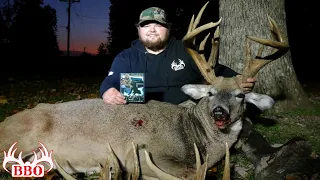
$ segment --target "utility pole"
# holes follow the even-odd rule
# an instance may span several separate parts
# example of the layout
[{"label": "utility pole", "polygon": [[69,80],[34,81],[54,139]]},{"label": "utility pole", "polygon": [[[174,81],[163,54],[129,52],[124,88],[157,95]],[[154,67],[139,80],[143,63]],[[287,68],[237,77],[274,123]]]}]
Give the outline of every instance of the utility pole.
[{"label": "utility pole", "polygon": [[67,55],[69,58],[70,54],[70,28],[71,30],[70,26],[71,12],[71,4],[76,2],[80,2],[80,0],[61,0],[59,1],[68,2],[68,6],[67,10],[68,14],[68,23],[66,29],[67,27]]}]

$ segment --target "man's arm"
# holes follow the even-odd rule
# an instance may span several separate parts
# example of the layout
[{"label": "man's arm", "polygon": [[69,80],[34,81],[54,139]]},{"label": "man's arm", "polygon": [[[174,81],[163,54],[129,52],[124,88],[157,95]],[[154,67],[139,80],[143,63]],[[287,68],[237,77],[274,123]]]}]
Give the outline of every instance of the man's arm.
[{"label": "man's arm", "polygon": [[123,73],[130,72],[130,68],[129,64],[126,60],[121,57],[117,56],[114,60],[108,73],[108,74],[103,81],[100,86],[100,97],[102,97],[103,93],[107,91],[107,90],[111,88],[116,88],[119,92],[120,84],[120,73]]}]

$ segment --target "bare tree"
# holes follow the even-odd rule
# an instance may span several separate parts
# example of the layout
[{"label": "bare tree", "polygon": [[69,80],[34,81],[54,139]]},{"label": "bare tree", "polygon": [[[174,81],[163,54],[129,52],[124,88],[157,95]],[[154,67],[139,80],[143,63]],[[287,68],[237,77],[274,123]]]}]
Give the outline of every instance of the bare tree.
[{"label": "bare tree", "polygon": [[[264,38],[268,39],[273,38],[267,27],[268,23],[267,15],[271,17],[278,23],[279,27],[282,31],[283,37],[288,40],[286,20],[285,4],[285,0],[219,0],[219,15],[222,19],[220,27],[220,37],[219,62],[233,69],[238,72],[243,68],[245,60],[245,56],[244,52],[246,35],[255,36],[259,35]],[[256,77],[258,80],[254,89],[255,92],[267,94],[274,98],[277,102],[274,111],[280,111],[289,110],[298,107],[311,107],[307,96],[297,78],[291,59],[291,55],[290,51],[279,60],[269,64],[258,73]],[[252,42],[252,56],[254,56],[258,53],[259,44]],[[271,48],[265,50],[265,54],[270,52]]]}]

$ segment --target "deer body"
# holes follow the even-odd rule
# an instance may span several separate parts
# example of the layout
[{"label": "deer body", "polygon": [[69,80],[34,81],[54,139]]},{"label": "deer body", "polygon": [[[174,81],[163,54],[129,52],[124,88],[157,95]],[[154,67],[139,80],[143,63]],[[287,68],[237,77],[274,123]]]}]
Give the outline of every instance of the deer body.
[{"label": "deer body", "polygon": [[[242,126],[242,113],[245,108],[244,97],[240,102],[234,93],[230,93],[212,96],[208,96],[208,92],[215,94],[215,89],[210,85],[185,85],[183,88],[184,92],[195,98],[202,98],[197,104],[189,108],[158,101],[150,101],[145,104],[111,105],[105,105],[101,99],[87,99],[56,104],[39,104],[35,108],[22,111],[5,119],[0,125],[0,149],[5,151],[17,140],[18,152],[23,150],[23,157],[32,155],[32,150],[37,150],[38,140],[45,145],[48,150],[53,150],[53,156],[60,159],[59,163],[62,168],[69,173],[81,172],[100,171],[99,164],[103,164],[108,156],[108,142],[112,147],[114,152],[127,172],[130,172],[132,167],[132,142],[138,145],[139,159],[142,175],[156,177],[154,173],[150,170],[145,162],[144,150],[151,152],[152,158],[156,165],[166,172],[179,177],[188,176],[195,173],[189,170],[195,168],[195,154],[192,150],[195,142],[202,156],[208,155],[208,167],[211,167],[225,156],[225,142],[232,146],[236,141]],[[230,121],[228,126],[224,128],[218,128],[212,114],[218,106],[226,108],[230,116]],[[259,95],[257,105],[266,103],[272,105],[271,99],[264,95]]]}]

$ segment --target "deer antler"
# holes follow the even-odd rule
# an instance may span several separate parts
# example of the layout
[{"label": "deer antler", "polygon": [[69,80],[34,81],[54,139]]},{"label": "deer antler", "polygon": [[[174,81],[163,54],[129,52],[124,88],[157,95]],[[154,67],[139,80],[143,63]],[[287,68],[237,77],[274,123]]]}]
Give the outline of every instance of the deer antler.
[{"label": "deer antler", "polygon": [[[196,159],[196,173],[195,180],[204,180],[206,176],[207,167],[208,155],[206,156],[205,161],[201,166],[200,155],[200,154],[196,145],[195,143],[194,146],[194,147]],[[183,180],[166,173],[157,167],[153,164],[147,151],[145,151],[146,159],[147,164],[150,169],[160,178],[158,179],[167,180]],[[221,180],[230,180],[230,167],[229,158],[230,160],[229,152],[229,148],[227,142],[226,144],[226,150],[225,163],[223,179]]]},{"label": "deer antler", "polygon": [[222,180],[230,180],[230,155],[228,143],[226,141],[226,150],[225,161],[224,172]]},{"label": "deer antler", "polygon": [[24,163],[22,159],[22,151],[19,153],[18,158],[17,160],[14,156],[17,149],[16,147],[13,151],[12,153],[13,146],[14,147],[17,143],[16,141],[9,149],[7,154],[4,150],[4,154],[3,167],[6,171],[10,173],[9,170],[6,169],[6,164],[9,162],[16,162],[23,167]]},{"label": "deer antler", "polygon": [[[216,64],[218,51],[219,47],[219,27],[217,27],[212,40],[212,46],[210,55],[208,61],[206,60],[205,55],[198,52],[195,47],[195,36],[203,31],[208,29],[219,25],[221,19],[216,23],[208,23],[197,28],[196,27],[199,22],[204,10],[209,2],[207,2],[201,9],[197,16],[195,20],[193,15],[189,25],[187,34],[184,36],[183,40],[187,48],[188,53],[189,53],[195,62],[204,78],[208,83],[217,85],[220,84],[217,88],[234,88],[238,86],[243,81],[250,77],[254,77],[261,68],[272,61],[277,59],[282,56],[287,52],[289,47],[287,42],[286,44],[275,21],[269,16],[268,17],[271,32],[275,40],[271,40],[259,38],[251,36],[247,36],[246,49],[246,62],[245,67],[242,74],[241,80],[237,78],[230,78],[216,77],[216,75],[213,68],[214,68]],[[275,50],[270,54],[262,58],[263,47],[265,46],[261,46],[255,58],[251,58],[250,41],[249,43],[248,39],[259,43],[263,45],[268,46],[275,48]],[[210,32],[200,44],[199,49],[201,51],[203,51],[207,40],[210,34]]]},{"label": "deer antler", "polygon": [[138,159],[138,155],[136,149],[136,145],[135,147],[134,143],[132,143],[133,148],[134,164],[134,171],[132,175],[131,176],[131,180],[137,180],[139,179],[140,171],[139,163]]},{"label": "deer antler", "polygon": [[56,166],[57,171],[58,171],[63,178],[67,180],[77,180],[74,178],[65,171],[59,164],[56,158],[54,156],[53,160]]},{"label": "deer antler", "polygon": [[[246,60],[245,67],[242,74],[242,79],[244,80],[248,78],[249,77],[253,77],[257,74],[260,69],[269,63],[279,58],[285,54],[288,51],[289,47],[287,42],[285,42],[282,36],[279,28],[275,21],[268,15],[268,19],[270,28],[272,35],[275,40],[264,39],[251,36],[247,36],[246,45]],[[255,58],[251,58],[251,44],[248,39],[259,43],[262,44],[262,45],[259,49],[257,54]],[[262,54],[264,47],[263,45],[272,47],[276,49],[268,55],[262,58]]]},{"label": "deer antler", "polygon": [[[117,179],[121,179],[121,171],[117,156],[114,153],[109,143],[108,142],[108,151],[109,149],[108,159],[105,164],[105,167],[102,168],[100,174],[100,180],[106,180]],[[136,146],[132,143],[133,148],[134,166],[134,170],[133,174],[129,177],[130,179],[131,180],[135,180],[139,179],[140,171],[137,152],[136,150]],[[74,178],[70,175],[61,167],[55,157],[54,160],[57,170],[66,180],[77,180]],[[111,177],[110,166],[110,161],[113,165],[114,171],[114,175],[112,176]]]},{"label": "deer antler", "polygon": [[[212,48],[209,60],[207,63],[207,61],[204,55],[205,54],[199,54],[195,49],[195,37],[200,33],[206,30],[219,25],[221,21],[221,19],[219,19],[219,21],[215,23],[211,22],[196,28],[207,5],[208,5],[209,1],[201,8],[195,20],[194,19],[194,15],[192,16],[188,29],[187,33],[183,38],[183,40],[187,48],[188,53],[190,54],[207,82],[211,84],[214,84],[216,76],[213,70],[214,65],[215,67],[217,52],[218,45],[217,41],[219,36],[219,28],[217,28],[214,34],[214,38],[212,40]],[[209,32],[208,34],[200,44],[199,50],[202,51],[210,34]]]}]

